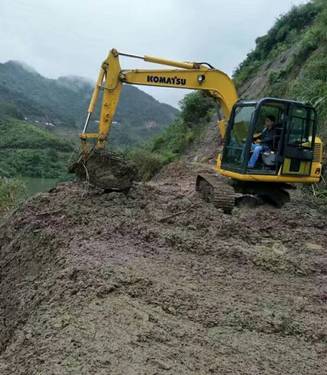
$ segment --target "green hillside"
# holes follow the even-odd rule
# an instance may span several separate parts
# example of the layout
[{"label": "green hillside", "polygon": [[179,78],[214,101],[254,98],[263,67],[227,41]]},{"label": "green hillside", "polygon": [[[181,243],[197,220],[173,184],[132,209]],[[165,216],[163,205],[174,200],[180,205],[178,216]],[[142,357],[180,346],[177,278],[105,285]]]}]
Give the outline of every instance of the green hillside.
[{"label": "green hillside", "polygon": [[[202,92],[195,91],[186,95],[181,102],[181,112],[174,122],[161,133],[140,147],[130,150],[128,155],[136,164],[141,178],[146,180],[152,178],[164,165],[182,157],[189,150],[195,146],[197,155],[199,155],[199,149],[198,147],[200,140],[206,137],[208,129],[212,122],[212,118],[216,107],[213,99]],[[214,135],[219,133],[214,124]],[[214,137],[209,140],[214,143],[217,139]],[[214,144],[215,152],[218,144]]]},{"label": "green hillside", "polygon": [[[84,121],[93,87],[93,83],[83,78],[72,76],[49,80],[21,62],[10,61],[0,65],[0,106],[7,105],[14,107],[21,118],[27,118],[28,122],[49,123],[55,125],[53,130],[62,135],[73,130],[76,136],[81,128]],[[168,105],[159,102],[149,95],[135,87],[124,85],[120,102],[114,119],[116,124],[113,128],[111,136],[113,144],[120,146],[134,145],[157,134],[173,120],[179,111]],[[93,119],[98,119],[99,109]]]},{"label": "green hillside", "polygon": [[17,118],[2,115],[0,117],[0,176],[4,177],[27,176],[31,177],[60,178],[66,176],[67,162],[73,150],[73,146],[68,142],[33,124],[30,124]]},{"label": "green hillside", "polygon": [[[0,176],[5,177],[21,176],[55,178],[60,178],[66,176],[66,169],[68,161],[73,150],[73,145],[79,144],[78,134],[84,121],[93,86],[88,80],[74,76],[49,79],[44,77],[28,66],[20,62],[10,61],[0,65]],[[111,145],[121,147],[131,146],[141,143],[159,133],[171,123],[178,112],[175,108],[159,102],[136,87],[124,86],[110,138]],[[91,122],[91,127],[96,128],[99,115],[98,107]]]},{"label": "green hillside", "polygon": [[294,7],[286,14],[280,17],[272,28],[265,36],[259,37],[256,41],[256,48],[248,54],[246,58],[235,71],[234,78],[239,90],[240,96],[246,98],[256,98],[264,96],[276,96],[309,102],[317,108],[319,114],[322,135],[327,136],[327,14],[327,2],[323,0],[313,0],[306,4]]}]

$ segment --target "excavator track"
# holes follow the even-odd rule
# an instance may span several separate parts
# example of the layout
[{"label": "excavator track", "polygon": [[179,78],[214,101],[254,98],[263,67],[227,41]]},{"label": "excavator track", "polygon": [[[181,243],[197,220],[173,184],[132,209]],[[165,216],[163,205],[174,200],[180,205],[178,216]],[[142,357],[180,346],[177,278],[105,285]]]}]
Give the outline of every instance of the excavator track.
[{"label": "excavator track", "polygon": [[224,213],[230,214],[235,206],[235,199],[236,195],[232,186],[228,185],[220,176],[212,174],[198,174],[196,182],[196,189],[200,194],[205,201],[213,203],[215,207],[224,211]]},{"label": "excavator track", "polygon": [[251,183],[247,182],[243,183],[239,181],[233,181],[233,187],[236,192],[239,195],[236,200],[236,205],[241,206],[246,206],[255,207],[256,205],[269,204],[275,207],[280,208],[285,204],[290,201],[290,195],[287,189],[294,189],[294,187],[290,185],[286,184],[260,183],[261,182]]},{"label": "excavator track", "polygon": [[276,207],[279,208],[283,207],[286,203],[290,202],[290,194],[285,190],[281,188],[276,187],[272,187],[265,190],[265,191],[260,194],[258,194],[260,198],[264,200],[264,202],[271,204]]}]

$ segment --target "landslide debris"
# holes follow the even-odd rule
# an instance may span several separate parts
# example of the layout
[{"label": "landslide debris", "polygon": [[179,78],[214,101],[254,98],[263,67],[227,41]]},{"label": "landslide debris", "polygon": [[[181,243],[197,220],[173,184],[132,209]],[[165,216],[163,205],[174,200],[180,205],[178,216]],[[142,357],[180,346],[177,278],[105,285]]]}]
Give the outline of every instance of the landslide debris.
[{"label": "landslide debris", "polygon": [[131,186],[137,174],[136,168],[132,161],[126,159],[122,156],[116,153],[104,151],[93,151],[85,162],[81,156],[78,161],[73,163],[69,168],[69,173],[75,173],[82,181],[86,181],[96,187],[108,191],[127,191]]},{"label": "landslide debris", "polygon": [[327,295],[326,216],[316,208],[307,206],[300,195],[280,210],[268,206],[254,209],[236,209],[233,215],[226,215],[201,200],[194,191],[194,172],[178,162],[167,167],[156,180],[145,184],[135,184],[128,193],[112,192],[107,194],[75,182],[61,184],[49,192],[35,196],[14,213],[0,228],[0,371],[1,375],[18,374],[259,374],[325,374],[327,363]]}]

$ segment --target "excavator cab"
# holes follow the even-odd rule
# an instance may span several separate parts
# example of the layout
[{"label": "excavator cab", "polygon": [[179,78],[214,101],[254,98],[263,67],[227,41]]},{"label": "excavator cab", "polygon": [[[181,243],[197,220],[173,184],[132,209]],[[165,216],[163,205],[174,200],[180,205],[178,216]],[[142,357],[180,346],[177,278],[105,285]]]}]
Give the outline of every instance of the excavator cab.
[{"label": "excavator cab", "polygon": [[[276,176],[284,177],[292,182],[292,177],[301,177],[303,183],[303,177],[317,175],[319,171],[312,171],[312,166],[314,161],[315,139],[317,128],[317,116],[313,106],[294,101],[271,98],[264,98],[258,101],[247,101],[241,100],[236,103],[233,108],[226,133],[224,148],[221,164],[223,170],[234,172],[234,176],[243,175],[239,180],[246,180],[267,181],[267,178],[260,178],[260,176],[274,176],[276,182]],[[274,119],[272,136],[268,145],[262,146],[259,158],[253,167],[248,167],[252,153],[256,145],[260,145],[260,138],[265,129],[265,121],[267,117]]]}]

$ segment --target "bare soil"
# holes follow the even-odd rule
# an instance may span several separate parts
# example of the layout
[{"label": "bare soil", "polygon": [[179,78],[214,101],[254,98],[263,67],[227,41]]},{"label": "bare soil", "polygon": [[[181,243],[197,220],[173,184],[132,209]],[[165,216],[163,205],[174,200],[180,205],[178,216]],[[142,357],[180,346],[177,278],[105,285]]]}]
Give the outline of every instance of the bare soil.
[{"label": "bare soil", "polygon": [[316,207],[307,204],[301,195],[294,196],[293,201],[280,210],[268,207],[234,209],[233,215],[226,215],[200,199],[194,191],[194,172],[180,162],[171,165],[150,183],[136,185],[126,194],[117,192],[106,194],[79,183],[64,183],[48,193],[35,196],[18,209],[0,228],[0,375],[61,374],[275,374],[313,375],[326,374],[327,362],[327,253],[326,215]]}]

